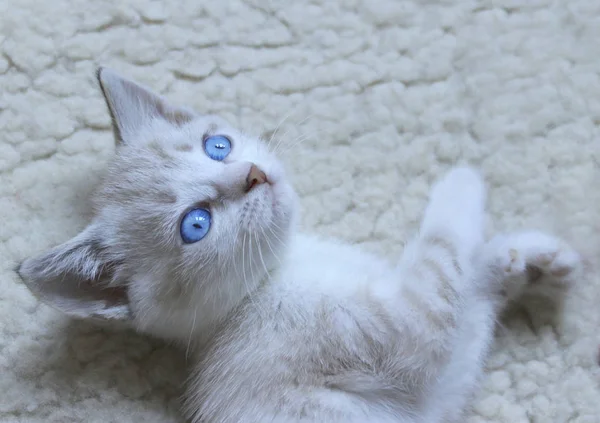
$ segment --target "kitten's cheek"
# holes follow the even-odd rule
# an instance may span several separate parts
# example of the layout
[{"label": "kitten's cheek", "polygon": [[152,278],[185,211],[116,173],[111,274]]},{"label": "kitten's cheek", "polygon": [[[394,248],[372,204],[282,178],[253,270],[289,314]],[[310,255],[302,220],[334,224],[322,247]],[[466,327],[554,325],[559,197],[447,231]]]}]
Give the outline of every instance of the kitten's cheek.
[{"label": "kitten's cheek", "polygon": [[293,216],[298,208],[299,202],[298,198],[294,190],[289,184],[283,183],[273,188],[273,211],[275,215],[284,220]]},{"label": "kitten's cheek", "polygon": [[264,170],[266,174],[271,185],[278,185],[285,182],[285,176],[283,170],[278,166],[265,166]]}]

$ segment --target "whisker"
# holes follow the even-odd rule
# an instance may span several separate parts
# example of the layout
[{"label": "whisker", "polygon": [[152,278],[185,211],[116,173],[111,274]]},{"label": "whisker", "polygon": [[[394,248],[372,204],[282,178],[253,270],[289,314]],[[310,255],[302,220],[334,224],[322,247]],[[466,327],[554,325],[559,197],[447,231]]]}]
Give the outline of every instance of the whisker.
[{"label": "whisker", "polygon": [[[273,226],[281,231],[283,231],[283,229],[277,222],[273,220],[273,221],[270,222],[270,225]],[[269,228],[271,227],[269,226],[268,226]]]},{"label": "whisker", "polygon": [[261,230],[263,237],[265,240],[269,249],[274,257],[279,263],[281,266],[282,264],[282,263],[279,257],[274,251],[270,242],[264,230],[264,229],[261,228]]},{"label": "whisker", "polygon": [[270,149],[271,144],[274,139],[275,136],[279,130],[281,126],[295,111],[296,110],[292,109],[280,120],[270,137],[267,144],[267,149],[271,150]]},{"label": "whisker", "polygon": [[253,282],[255,282],[254,277],[253,267],[252,258],[253,257],[252,252],[252,233],[251,229],[248,229],[249,241],[248,255],[248,259],[250,264],[249,266],[251,278]]},{"label": "whisker", "polygon": [[279,243],[279,244],[283,245],[284,243],[280,236],[275,232],[272,228],[268,227],[269,230],[272,235]]},{"label": "whisker", "polygon": [[[286,136],[289,132],[291,128],[287,130],[286,130],[282,136],[279,139],[273,151],[274,154],[278,154],[280,146],[281,146],[284,141]],[[310,114],[306,117],[296,125],[296,127],[300,126],[306,122],[308,120],[314,116],[314,114]]]},{"label": "whisker", "polygon": [[[236,274],[239,279],[242,279],[242,274],[240,274],[240,271],[238,262],[236,259],[237,255],[236,246],[238,246],[238,244],[237,240],[239,236],[241,229],[241,225],[239,225],[235,233],[234,239],[235,241],[231,246],[231,250],[229,254],[229,259],[228,264],[232,265],[232,266],[235,270]],[[243,250],[242,248],[242,252],[243,254]]]},{"label": "whisker", "polygon": [[190,347],[192,338],[195,328],[196,321],[197,315],[197,309],[195,306],[194,311],[194,316],[192,324],[192,329],[191,327],[190,334],[188,340],[185,357],[186,357],[186,361],[188,359],[189,355]]},{"label": "whisker", "polygon": [[283,155],[287,154],[288,152],[298,145],[301,144],[314,137],[314,135],[318,134],[320,131],[317,130],[310,133],[305,134],[301,135],[294,140],[289,144],[285,146],[285,148],[278,152],[278,154]]},{"label": "whisker", "polygon": [[242,267],[243,279],[246,290],[250,301],[253,302],[252,300],[250,288],[248,284],[246,272],[245,259],[245,254],[246,248],[245,250],[246,242],[246,237],[248,233],[249,232],[245,232],[244,235],[242,246]]},{"label": "whisker", "polygon": [[[255,279],[253,268],[254,266],[253,259],[254,255],[252,253],[252,230],[250,229],[248,230],[249,238],[249,257],[250,267],[251,277],[254,283],[260,282],[259,281]],[[254,303],[253,303],[260,315],[262,313],[261,317],[265,317],[266,315],[266,310],[261,308],[260,304]],[[253,293],[249,293],[250,296]]]},{"label": "whisker", "polygon": [[[271,275],[270,272],[269,272],[263,257],[262,250],[258,244],[258,240],[257,242],[257,246],[259,254],[259,256],[266,274],[269,280],[271,279]],[[263,238],[265,238],[264,236],[263,234]],[[262,232],[262,227],[261,230]]]}]

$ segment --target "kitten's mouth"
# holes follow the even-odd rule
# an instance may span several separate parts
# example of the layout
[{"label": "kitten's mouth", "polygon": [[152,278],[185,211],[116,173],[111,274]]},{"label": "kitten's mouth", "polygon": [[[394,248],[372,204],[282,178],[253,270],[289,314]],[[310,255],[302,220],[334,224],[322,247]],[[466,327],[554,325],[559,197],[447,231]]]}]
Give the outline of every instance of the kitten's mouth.
[{"label": "kitten's mouth", "polygon": [[255,217],[265,217],[270,215],[272,216],[276,211],[279,202],[277,189],[272,183],[265,183],[255,186],[248,194],[248,199],[247,203],[253,205]]},{"label": "kitten's mouth", "polygon": [[285,184],[281,172],[277,169],[270,169],[266,172],[257,166],[253,164],[246,180],[247,185],[246,198],[246,208],[252,211],[250,213],[252,220],[254,218],[268,221],[275,218],[281,214],[282,202],[285,202]]}]

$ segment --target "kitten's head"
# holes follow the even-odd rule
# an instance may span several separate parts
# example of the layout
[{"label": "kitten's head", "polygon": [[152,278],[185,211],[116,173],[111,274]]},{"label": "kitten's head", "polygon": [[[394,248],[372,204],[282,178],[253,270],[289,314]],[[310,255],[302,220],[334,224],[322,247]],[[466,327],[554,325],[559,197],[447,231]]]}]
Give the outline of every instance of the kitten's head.
[{"label": "kitten's head", "polygon": [[17,270],[30,289],[42,300],[72,316],[129,321],[140,330],[170,339],[183,340],[224,316],[264,279],[268,270],[273,269],[293,225],[297,199],[285,177],[282,165],[261,140],[242,134],[217,117],[199,115],[188,109],[174,106],[149,90],[106,69],[99,69],[98,78],[112,117],[117,145],[116,154],[102,186],[94,197],[95,215],[89,226],[71,240],[39,256],[25,260]]}]

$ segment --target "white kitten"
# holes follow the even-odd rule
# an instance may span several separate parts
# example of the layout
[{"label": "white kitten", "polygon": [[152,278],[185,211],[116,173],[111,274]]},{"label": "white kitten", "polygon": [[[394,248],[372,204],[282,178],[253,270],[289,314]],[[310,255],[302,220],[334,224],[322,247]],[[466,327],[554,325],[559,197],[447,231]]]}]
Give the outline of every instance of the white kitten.
[{"label": "white kitten", "polygon": [[277,158],[260,140],[244,135],[217,117],[196,115],[193,111],[172,106],[151,91],[104,68],[97,73],[113,119],[118,146],[116,156],[95,199],[96,215],[88,227],[75,238],[41,256],[23,261],[18,271],[31,290],[44,301],[72,316],[129,322],[137,330],[193,347],[198,359],[187,392],[186,410],[193,422],[342,422],[346,423],[421,422],[459,422],[478,381],[492,339],[496,317],[505,304],[530,287],[546,293],[568,286],[580,264],[579,256],[565,244],[551,236],[535,232],[500,235],[486,243],[483,236],[485,187],[476,171],[456,168],[433,188],[418,237],[408,245],[397,266],[352,247],[295,232],[296,197]]}]

